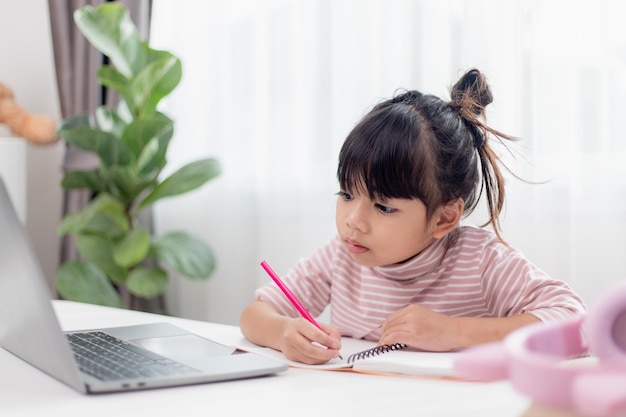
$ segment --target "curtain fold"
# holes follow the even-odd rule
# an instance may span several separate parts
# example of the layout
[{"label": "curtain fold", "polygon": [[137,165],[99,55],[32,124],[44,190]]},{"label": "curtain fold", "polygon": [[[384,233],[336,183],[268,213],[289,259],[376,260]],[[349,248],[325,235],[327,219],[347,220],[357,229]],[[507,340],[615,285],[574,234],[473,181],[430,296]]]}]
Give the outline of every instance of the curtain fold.
[{"label": "curtain fold", "polygon": [[[62,119],[83,112],[92,112],[101,103],[100,94],[96,78],[97,69],[102,65],[102,55],[92,48],[87,41],[80,33],[73,20],[73,12],[78,8],[88,5],[95,6],[103,2],[96,0],[49,0],[49,7],[54,58]],[[75,169],[90,170],[98,168],[98,160],[96,156],[71,146],[66,146],[62,169],[64,173]],[[84,189],[73,191],[64,191],[63,196],[62,216],[79,210],[87,205],[91,198],[90,193]],[[62,237],[60,259],[61,263],[78,258],[73,237],[67,235]]]}]

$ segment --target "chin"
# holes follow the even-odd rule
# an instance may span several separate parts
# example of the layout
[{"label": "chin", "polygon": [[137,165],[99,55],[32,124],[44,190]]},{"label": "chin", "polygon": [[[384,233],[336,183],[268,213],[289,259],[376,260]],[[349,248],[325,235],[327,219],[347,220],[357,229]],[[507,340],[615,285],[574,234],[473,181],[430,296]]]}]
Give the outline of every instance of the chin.
[{"label": "chin", "polygon": [[353,254],[351,253],[350,255],[353,261],[364,267],[375,267],[387,265],[385,263],[377,262],[376,261],[372,259],[368,259],[368,257],[364,255]]}]

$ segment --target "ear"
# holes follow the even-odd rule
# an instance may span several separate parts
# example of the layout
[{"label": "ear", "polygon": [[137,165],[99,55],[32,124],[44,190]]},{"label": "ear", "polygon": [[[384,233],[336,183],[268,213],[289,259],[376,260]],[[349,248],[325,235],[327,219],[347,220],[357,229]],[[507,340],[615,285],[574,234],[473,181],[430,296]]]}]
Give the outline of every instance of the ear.
[{"label": "ear", "polygon": [[442,238],[457,227],[464,211],[464,202],[461,198],[451,201],[440,207],[436,212],[433,219],[435,223],[433,232],[433,236],[437,239]]}]

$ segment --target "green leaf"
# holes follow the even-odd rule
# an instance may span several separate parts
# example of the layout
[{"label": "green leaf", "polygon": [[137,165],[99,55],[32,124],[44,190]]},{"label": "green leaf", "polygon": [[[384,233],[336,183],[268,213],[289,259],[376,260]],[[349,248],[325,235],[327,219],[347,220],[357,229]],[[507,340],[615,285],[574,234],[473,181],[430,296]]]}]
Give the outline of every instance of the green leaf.
[{"label": "green leaf", "polygon": [[160,184],[141,202],[140,207],[145,207],[160,199],[185,193],[199,187],[211,179],[220,174],[220,168],[218,163],[215,159],[209,158],[190,163],[183,167],[166,179]]},{"label": "green leaf", "polygon": [[[101,213],[116,213],[111,216],[117,219],[121,218],[119,214],[124,215],[124,206],[116,199],[106,193],[101,193],[86,207],[79,212],[67,215],[62,221],[58,230],[61,235],[68,233],[80,233],[87,227],[94,217]],[[121,225],[124,231],[128,230],[129,226],[127,220]]]},{"label": "green leaf", "polygon": [[160,152],[159,145],[159,140],[157,137],[153,137],[144,147],[137,159],[135,169],[141,174],[154,173],[157,177],[161,167],[158,165],[165,165],[165,158],[160,158],[159,162],[158,157]]},{"label": "green leaf", "polygon": [[94,47],[107,56],[118,70],[127,78],[131,78],[144,63],[146,58],[138,31],[131,19],[129,11],[124,5],[114,2],[107,2],[95,8],[88,6],[78,9],[74,13],[74,20],[82,33]]},{"label": "green leaf", "polygon": [[157,259],[158,262],[171,267],[190,278],[208,278],[215,269],[216,262],[212,251],[209,246],[199,239],[190,234],[183,232],[171,232],[153,241],[150,255]]},{"label": "green leaf", "polygon": [[135,120],[128,125],[121,136],[122,141],[135,160],[141,155],[146,145],[156,138],[158,141],[158,157],[155,157],[153,164],[159,168],[165,165],[165,157],[169,143],[173,135],[173,123],[171,119],[161,114],[157,114],[149,118],[144,118]]},{"label": "green leaf", "polygon": [[123,131],[126,126],[125,121],[119,116],[117,112],[109,107],[105,106],[101,106],[96,109],[95,116],[96,122],[100,130],[107,132],[111,134],[117,138],[121,137]]},{"label": "green leaf", "polygon": [[149,299],[157,296],[161,294],[165,291],[168,281],[168,275],[163,269],[157,268],[135,268],[130,274],[126,283],[127,288],[131,294]]},{"label": "green leaf", "polygon": [[91,263],[78,261],[73,261],[64,264],[59,269],[56,276],[56,287],[63,298],[75,301],[108,306],[121,308],[124,307],[122,300],[103,271]]},{"label": "green leaf", "polygon": [[66,172],[61,182],[62,187],[66,189],[86,189],[97,192],[102,191],[106,188],[106,182],[101,177],[99,171],[70,171]]},{"label": "green leaf", "polygon": [[62,220],[57,229],[57,233],[61,236],[66,234],[79,232],[86,223],[85,219],[85,215],[83,211],[80,212],[67,214]]},{"label": "green leaf", "polygon": [[162,52],[163,58],[152,62],[141,71],[133,81],[131,85],[131,92],[132,102],[137,114],[141,116],[149,116],[155,113],[158,104],[161,99],[169,94],[179,83],[182,77],[182,66],[179,59],[168,53]]},{"label": "green leaf", "polygon": [[117,107],[117,112],[121,119],[125,121],[127,125],[132,122],[134,118],[128,106],[128,103],[124,100],[120,100]]},{"label": "green leaf", "polygon": [[92,116],[88,113],[80,113],[70,117],[60,122],[58,126],[58,130],[61,131],[65,129],[71,130],[71,129],[79,127],[95,127],[95,125]]},{"label": "green leaf", "polygon": [[59,131],[59,135],[65,139],[69,143],[80,149],[91,152],[97,153],[101,160],[101,162],[107,166],[128,164],[130,162],[128,151],[121,141],[116,138],[113,134],[101,130],[85,127],[77,127],[69,129],[63,129]]},{"label": "green leaf", "polygon": [[94,235],[88,235],[78,234],[76,237],[76,246],[82,258],[93,263],[105,272],[113,282],[119,284],[126,280],[128,273],[126,269],[120,266],[114,261],[112,253],[113,253],[114,245],[112,241],[106,238]]},{"label": "green leaf", "polygon": [[111,211],[102,211],[94,214],[86,225],[85,224],[79,233],[97,235],[109,239],[118,239],[124,235],[128,230],[129,226],[128,221],[124,213],[117,211],[109,210]]},{"label": "green leaf", "polygon": [[130,206],[142,191],[154,183],[156,179],[157,173],[155,173],[151,176],[139,176],[133,166],[114,166],[109,169],[106,174],[107,184],[107,190],[125,205]]},{"label": "green leaf", "polygon": [[115,247],[113,251],[113,260],[119,265],[125,268],[129,268],[138,264],[145,258],[148,253],[150,246],[150,234],[145,228],[136,227],[120,242]]},{"label": "green leaf", "polygon": [[113,89],[117,91],[127,100],[128,100],[130,96],[129,85],[129,80],[123,75],[115,68],[111,66],[102,66],[98,71],[97,76],[99,81],[102,85]]}]

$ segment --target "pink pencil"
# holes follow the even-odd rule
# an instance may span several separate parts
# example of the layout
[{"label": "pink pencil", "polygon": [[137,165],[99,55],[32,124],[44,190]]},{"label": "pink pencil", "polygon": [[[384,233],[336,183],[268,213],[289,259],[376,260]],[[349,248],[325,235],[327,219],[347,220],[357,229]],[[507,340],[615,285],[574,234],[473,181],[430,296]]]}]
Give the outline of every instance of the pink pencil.
[{"label": "pink pencil", "polygon": [[[325,333],[325,332],[310,314],[302,305],[289,289],[282,281],[279,277],[273,270],[266,261],[262,261],[261,265],[286,296],[288,299],[303,317],[319,329]],[[339,359],[343,359],[341,355],[339,355]]]},{"label": "pink pencil", "polygon": [[283,292],[292,304],[304,318],[321,330],[324,331],[320,326],[310,314],[302,305],[299,301],[292,293],[270,266],[268,265],[266,261],[262,261],[261,265],[273,280]]}]

